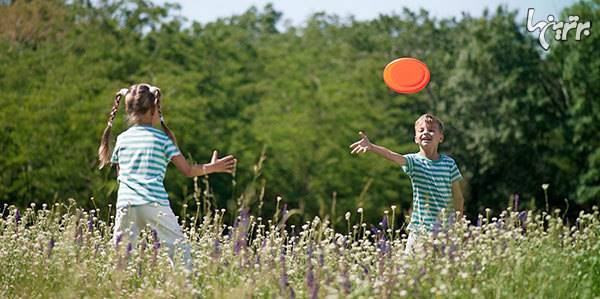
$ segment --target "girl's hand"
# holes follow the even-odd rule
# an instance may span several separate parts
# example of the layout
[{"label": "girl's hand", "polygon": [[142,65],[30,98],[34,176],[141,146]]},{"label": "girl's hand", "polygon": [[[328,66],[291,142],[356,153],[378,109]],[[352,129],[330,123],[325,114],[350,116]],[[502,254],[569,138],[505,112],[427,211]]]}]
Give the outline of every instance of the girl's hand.
[{"label": "girl's hand", "polygon": [[217,173],[221,172],[228,173],[234,173],[237,161],[232,155],[229,155],[219,159],[218,156],[218,152],[215,150],[213,153],[210,163],[205,164],[206,170],[206,174],[211,173]]},{"label": "girl's hand", "polygon": [[356,154],[365,153],[372,148],[372,145],[369,140],[367,136],[361,131],[359,131],[361,138],[360,140],[350,145],[351,150],[351,154]]}]

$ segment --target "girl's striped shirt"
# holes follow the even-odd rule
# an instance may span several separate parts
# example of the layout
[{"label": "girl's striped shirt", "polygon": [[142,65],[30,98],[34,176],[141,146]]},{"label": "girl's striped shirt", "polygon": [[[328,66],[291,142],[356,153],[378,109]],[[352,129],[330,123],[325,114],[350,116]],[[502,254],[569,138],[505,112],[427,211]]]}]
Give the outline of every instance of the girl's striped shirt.
[{"label": "girl's striped shirt", "polygon": [[448,215],[454,212],[452,192],[452,183],[463,178],[454,160],[445,154],[441,154],[439,160],[432,160],[418,153],[403,155],[406,160],[406,165],[401,167],[411,178],[413,193],[412,213],[410,223],[408,226],[408,231],[417,231],[423,229],[430,231],[440,215],[443,208]]},{"label": "girl's striped shirt", "polygon": [[154,203],[164,206],[169,206],[168,196],[164,187],[163,182],[168,163],[175,156],[180,155],[180,152],[171,140],[164,132],[149,125],[135,125],[119,135],[111,159],[111,163],[119,165],[119,172],[118,176],[119,186],[117,202],[117,208]]}]

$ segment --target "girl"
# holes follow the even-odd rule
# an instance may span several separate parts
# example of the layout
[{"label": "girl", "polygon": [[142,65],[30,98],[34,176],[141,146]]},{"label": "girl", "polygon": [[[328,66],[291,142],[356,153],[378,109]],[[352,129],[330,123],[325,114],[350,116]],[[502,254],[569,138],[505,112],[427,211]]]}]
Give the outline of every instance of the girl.
[{"label": "girl", "polygon": [[[192,177],[221,172],[232,173],[237,161],[230,155],[219,159],[215,150],[210,163],[197,165],[190,165],[177,148],[174,135],[165,124],[161,109],[161,90],[147,84],[136,84],[127,89],[121,89],[116,95],[107,126],[104,131],[98,152],[101,169],[109,163],[116,164],[119,185],[117,199],[117,209],[114,230],[114,239],[117,246],[122,240],[124,231],[129,233],[128,240],[134,245],[140,229],[149,226],[161,241],[167,245],[171,264],[174,265],[173,258],[176,243],[183,250],[186,269],[191,270],[190,248],[173,212],[170,207],[168,197],[163,184],[167,164],[171,161],[185,176]],[[109,141],[113,122],[122,98],[125,98],[125,107],[130,128],[118,136],[112,156]],[[164,131],[154,128],[159,122]]]}]

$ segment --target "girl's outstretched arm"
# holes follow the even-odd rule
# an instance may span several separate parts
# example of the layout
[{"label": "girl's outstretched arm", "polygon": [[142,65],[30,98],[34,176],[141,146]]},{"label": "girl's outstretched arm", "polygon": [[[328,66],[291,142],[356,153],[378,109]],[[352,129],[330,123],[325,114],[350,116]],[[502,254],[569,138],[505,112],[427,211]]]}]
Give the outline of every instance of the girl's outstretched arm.
[{"label": "girl's outstretched arm", "polygon": [[178,155],[172,158],[173,163],[181,173],[188,177],[192,177],[206,175],[212,173],[233,173],[237,160],[231,155],[229,155],[219,159],[218,156],[218,152],[215,150],[212,155],[211,162],[204,164],[197,164],[193,165],[189,164],[183,155]]},{"label": "girl's outstretched arm", "polygon": [[384,147],[371,143],[366,135],[361,131],[359,132],[361,139],[350,146],[352,154],[356,154],[365,153],[369,151],[373,152],[385,158],[402,166],[406,164],[406,159],[400,154],[394,152]]}]

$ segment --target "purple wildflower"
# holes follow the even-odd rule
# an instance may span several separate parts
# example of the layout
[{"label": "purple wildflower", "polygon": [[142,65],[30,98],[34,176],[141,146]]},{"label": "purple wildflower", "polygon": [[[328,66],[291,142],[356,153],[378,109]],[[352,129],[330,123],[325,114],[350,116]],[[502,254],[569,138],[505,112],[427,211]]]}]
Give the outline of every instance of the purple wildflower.
[{"label": "purple wildflower", "polygon": [[121,242],[123,237],[123,233],[122,232],[118,232],[115,240],[115,246],[118,247]]},{"label": "purple wildflower", "polygon": [[434,238],[436,238],[440,231],[441,225],[441,223],[438,218],[434,224],[433,223],[432,231]]},{"label": "purple wildflower", "polygon": [[363,274],[366,275],[370,274],[369,273],[369,271],[367,267],[362,264],[359,263],[359,264],[363,270]]},{"label": "purple wildflower", "polygon": [[282,247],[280,254],[279,259],[280,257],[281,274],[279,284],[280,282],[280,291],[282,295],[285,294],[285,291],[288,287],[288,277],[285,264],[285,251]]},{"label": "purple wildflower", "polygon": [[324,255],[323,250],[320,250],[319,255],[319,266],[322,267],[324,266]]},{"label": "purple wildflower", "polygon": [[261,261],[260,256],[257,252],[257,254],[255,254],[255,265],[259,266],[260,267],[261,265]]},{"label": "purple wildflower", "polygon": [[455,242],[451,242],[451,243],[448,249],[448,255],[451,261],[452,259],[453,261],[454,253],[455,253],[457,248],[455,244],[453,243]]},{"label": "purple wildflower", "polygon": [[453,213],[451,213],[448,218],[448,223],[449,227],[452,227],[454,224],[456,219],[456,215]]},{"label": "purple wildflower", "polygon": [[520,222],[523,233],[527,232],[526,231],[527,223],[527,212],[525,211],[523,211],[518,214],[518,218]]},{"label": "purple wildflower", "polygon": [[374,236],[378,234],[381,231],[378,229],[376,228],[378,227],[372,226],[371,225],[370,230],[371,232]]},{"label": "purple wildflower", "polygon": [[501,221],[500,220],[496,221],[495,225],[497,229],[503,229],[504,225],[505,224]]},{"label": "purple wildflower", "polygon": [[143,238],[140,243],[140,255],[143,255],[147,247],[147,243],[146,238]]},{"label": "purple wildflower", "polygon": [[379,224],[381,226],[382,230],[382,231],[386,231],[388,227],[388,219],[387,215],[384,215],[384,216],[382,220]]},{"label": "purple wildflower", "polygon": [[133,246],[131,242],[128,242],[127,246],[126,247],[126,251],[125,256],[123,262],[125,265],[129,259],[131,255],[132,249],[133,251]]},{"label": "purple wildflower", "polygon": [[87,223],[88,228],[88,232],[93,232],[93,219],[91,215],[90,215],[88,220]]},{"label": "purple wildflower", "polygon": [[525,211],[523,211],[518,214],[518,217],[521,223],[525,223],[527,219],[527,212]]},{"label": "purple wildflower", "polygon": [[389,245],[387,240],[383,239],[378,242],[378,248],[380,249],[380,253],[381,255],[385,255],[389,250]]},{"label": "purple wildflower", "polygon": [[216,260],[220,255],[221,250],[220,247],[220,242],[218,238],[215,238],[213,244],[213,256]]},{"label": "purple wildflower", "polygon": [[20,211],[17,209],[15,209],[15,223],[18,225],[20,223],[21,217]]},{"label": "purple wildflower", "polygon": [[234,248],[234,253],[237,255],[241,249],[247,245],[247,234],[249,223],[249,210],[246,208],[240,213],[241,219],[237,228],[238,232],[239,232],[235,241]]},{"label": "purple wildflower", "polygon": [[159,240],[157,230],[152,228],[151,233],[153,241],[153,248],[154,250],[158,250],[159,249],[161,245]]},{"label": "purple wildflower", "polygon": [[53,237],[51,237],[48,244],[48,255],[47,253],[48,258],[50,258],[54,247],[55,245],[55,241]]}]

